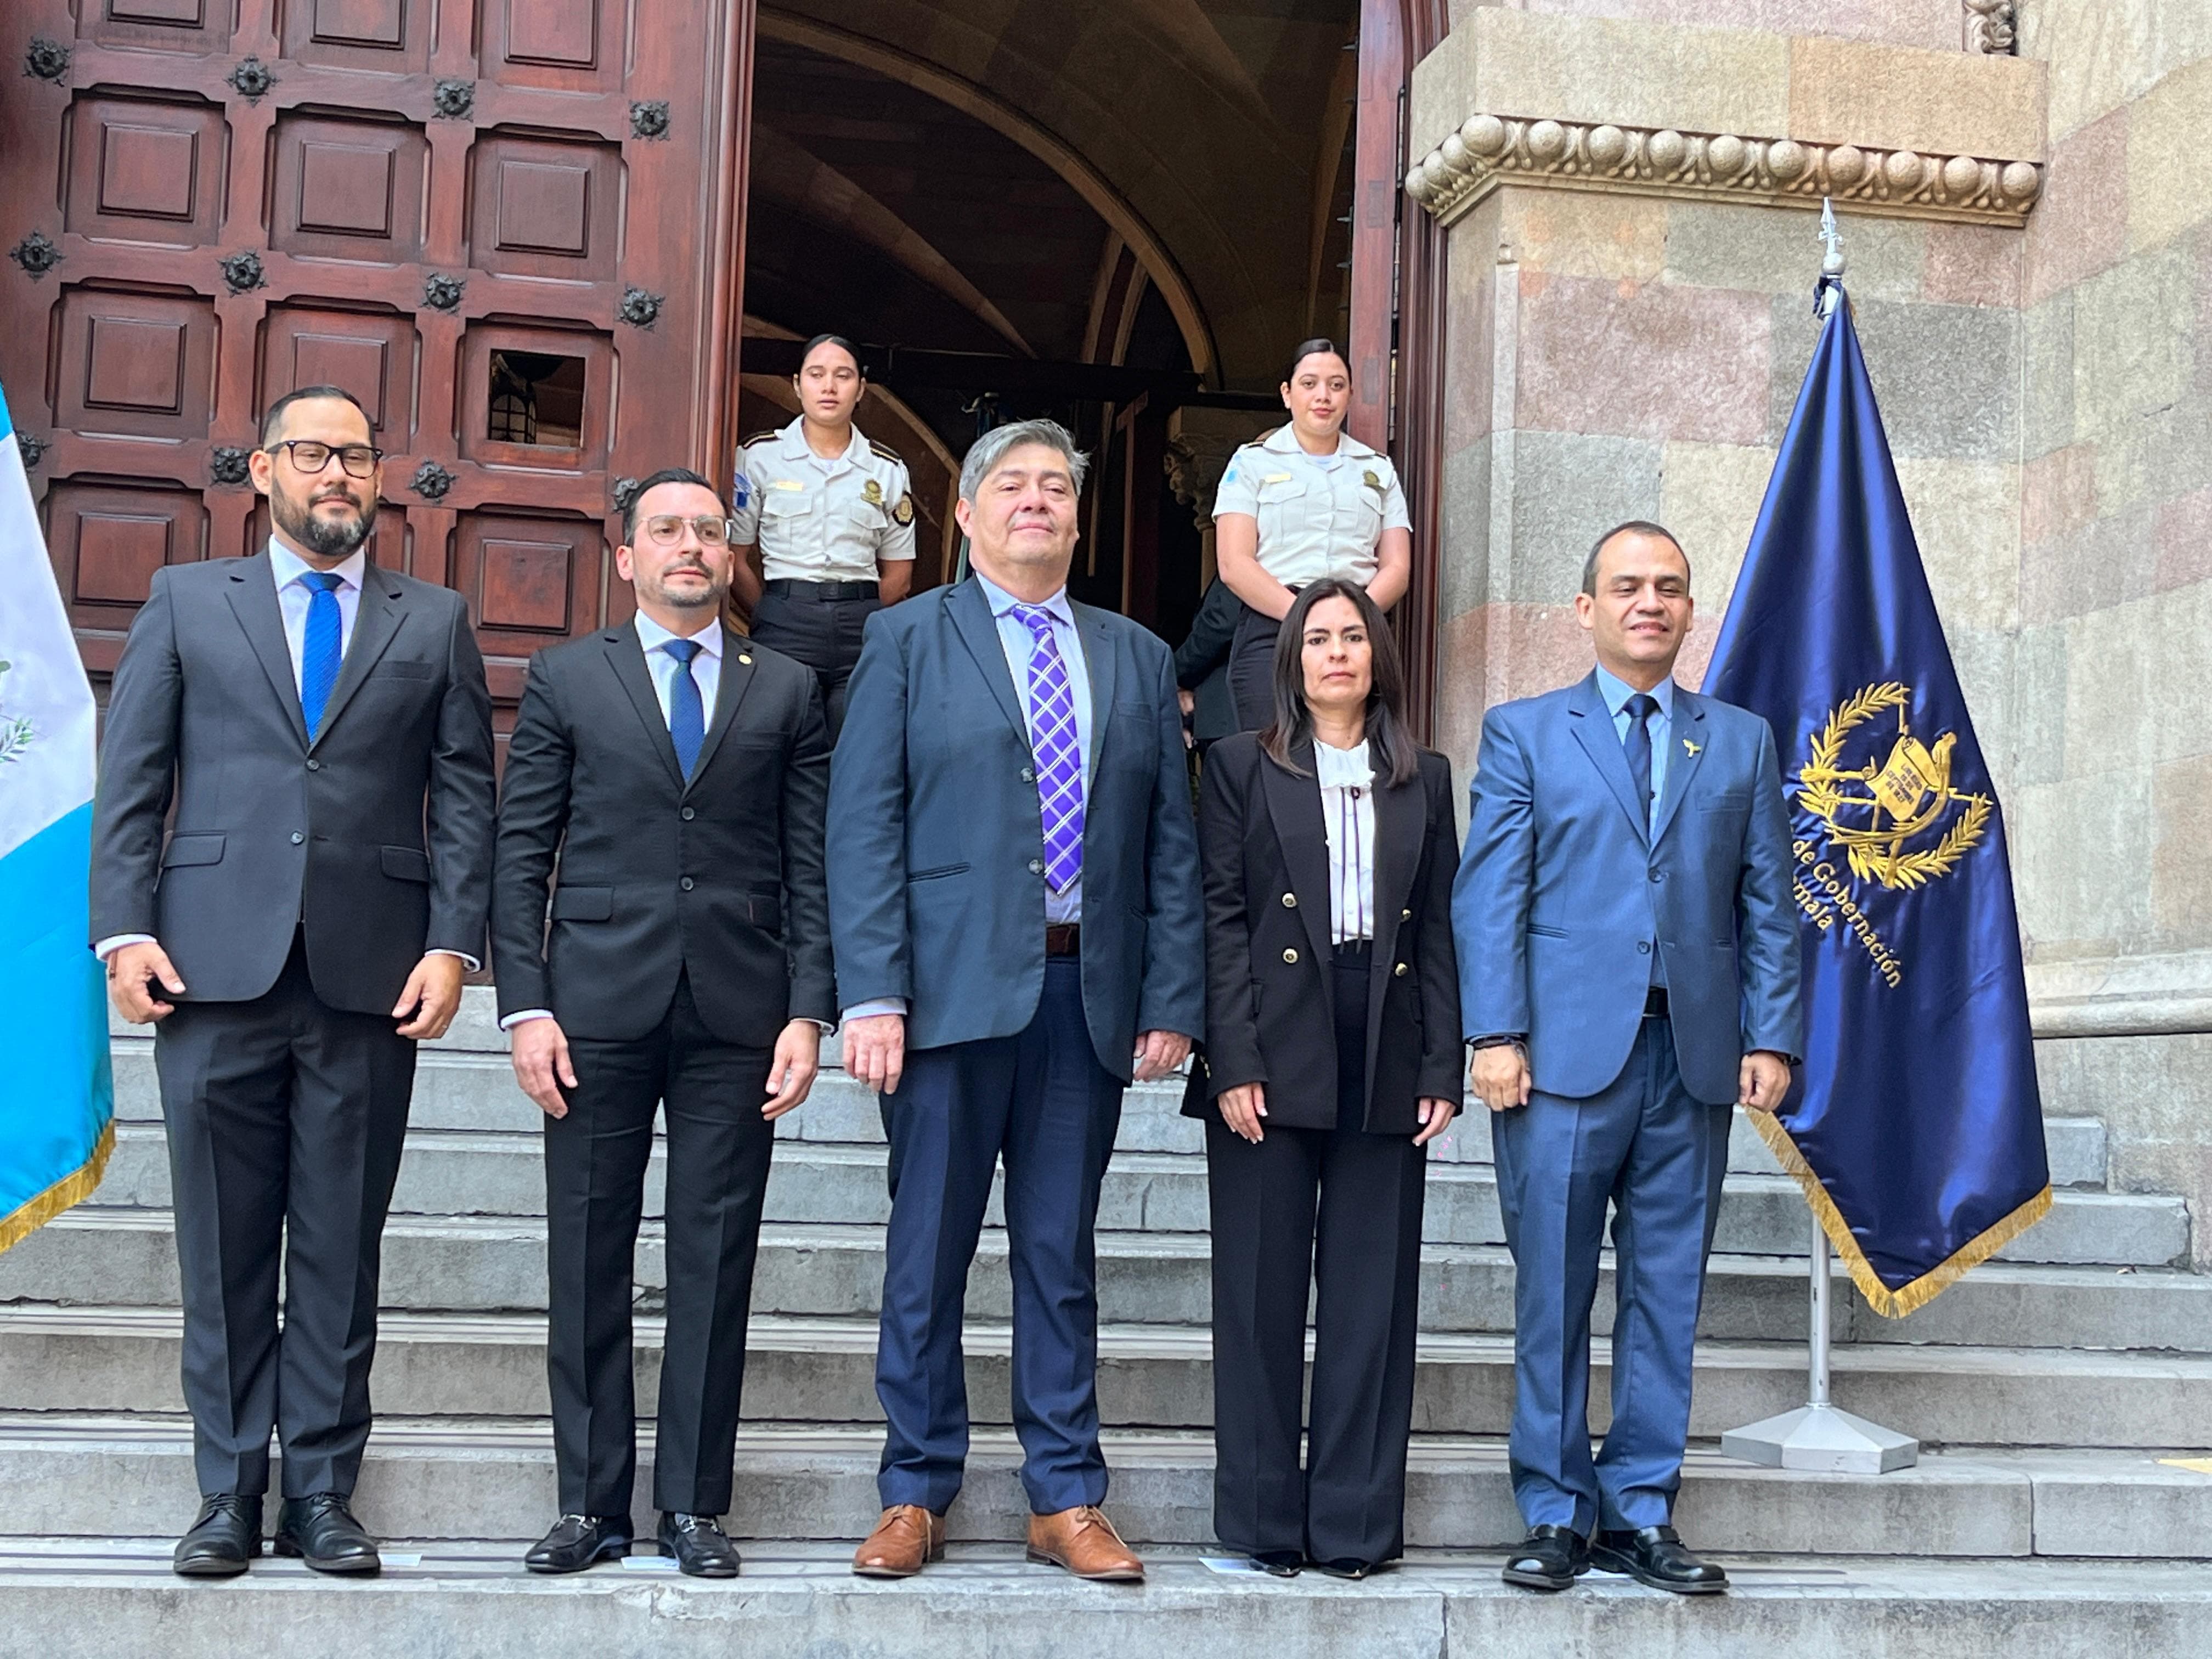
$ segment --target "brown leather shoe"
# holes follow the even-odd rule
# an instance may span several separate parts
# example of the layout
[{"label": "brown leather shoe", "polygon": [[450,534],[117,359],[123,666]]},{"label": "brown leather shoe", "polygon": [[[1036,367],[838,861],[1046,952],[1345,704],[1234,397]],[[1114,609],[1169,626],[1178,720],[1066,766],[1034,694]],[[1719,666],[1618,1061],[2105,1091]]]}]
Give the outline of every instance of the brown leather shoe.
[{"label": "brown leather shoe", "polygon": [[873,1531],[856,1552],[852,1569],[855,1575],[899,1579],[918,1574],[927,1563],[941,1559],[945,1553],[945,1525],[944,1519],[921,1505],[908,1504],[884,1508]]},{"label": "brown leather shoe", "polygon": [[1062,1568],[1081,1579],[1105,1582],[1141,1582],[1145,1575],[1143,1563],[1123,1541],[1110,1522],[1097,1507],[1086,1505],[1049,1515],[1032,1515],[1029,1523],[1027,1559]]}]

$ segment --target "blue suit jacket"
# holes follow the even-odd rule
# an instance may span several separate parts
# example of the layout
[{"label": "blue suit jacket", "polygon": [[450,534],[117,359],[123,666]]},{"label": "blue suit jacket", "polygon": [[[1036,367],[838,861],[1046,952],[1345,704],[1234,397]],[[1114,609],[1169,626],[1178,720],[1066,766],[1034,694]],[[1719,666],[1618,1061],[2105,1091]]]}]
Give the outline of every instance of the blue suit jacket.
[{"label": "blue suit jacket", "polygon": [[[987,598],[973,580],[925,592],[869,618],[833,763],[827,839],[831,927],[841,1007],[889,996],[908,999],[907,1043],[918,1049],[1020,1033],[1031,1021],[1041,998],[1046,961],[1040,810],[1024,705],[1016,692]],[[1075,604],[1093,708],[1082,870],[1081,971],[1087,1024],[1099,1062],[1127,1082],[1138,1031],[1158,1029],[1202,1037],[1205,953],[1200,864],[1171,656],[1164,642],[1124,617]]]},{"label": "blue suit jacket", "polygon": [[1664,964],[1680,1074],[1692,1097],[1717,1105],[1737,1098],[1741,1056],[1754,1048],[1802,1054],[1801,970],[1788,822],[1772,732],[1765,720],[1728,704],[1675,689],[1668,763],[1656,834],[1648,835],[1621,743],[1593,676],[1559,691],[1492,708],[1486,717],[1469,828],[1453,901],[1466,1034],[1525,1034],[1535,1089],[1567,1098],[1591,1096],[1612,1084],[1627,1060],[1646,999],[1655,939]]}]

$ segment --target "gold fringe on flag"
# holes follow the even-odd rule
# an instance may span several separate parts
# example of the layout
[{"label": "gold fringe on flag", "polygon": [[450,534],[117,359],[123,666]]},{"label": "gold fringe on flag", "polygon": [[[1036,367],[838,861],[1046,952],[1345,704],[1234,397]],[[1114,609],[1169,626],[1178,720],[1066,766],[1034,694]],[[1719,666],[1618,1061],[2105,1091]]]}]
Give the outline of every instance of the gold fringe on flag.
[{"label": "gold fringe on flag", "polygon": [[2052,1206],[2052,1192],[2048,1183],[2026,1203],[1967,1243],[1940,1265],[1895,1291],[1886,1285],[1872,1268],[1844,1217],[1775,1113],[1749,1112],[1748,1116],[1785,1171],[1796,1179],[1817,1221],[1845,1265],[1856,1288],[1877,1315],[1899,1319],[1925,1306],[1970,1271],[2045,1218]]},{"label": "gold fringe on flag", "polygon": [[0,1253],[5,1252],[57,1215],[91,1196],[100,1182],[116,1141],[112,1119],[105,1126],[88,1162],[76,1170],[0,1219]]}]

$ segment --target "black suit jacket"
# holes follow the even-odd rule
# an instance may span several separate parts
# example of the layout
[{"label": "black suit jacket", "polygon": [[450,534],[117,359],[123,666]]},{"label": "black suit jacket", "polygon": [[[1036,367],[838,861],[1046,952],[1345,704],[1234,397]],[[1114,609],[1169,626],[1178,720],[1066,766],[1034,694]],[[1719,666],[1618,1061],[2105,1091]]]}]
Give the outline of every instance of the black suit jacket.
[{"label": "black suit jacket", "polygon": [[1206,592],[1185,641],[1174,653],[1177,685],[1194,693],[1193,737],[1200,743],[1210,743],[1237,730],[1234,701],[1228,684],[1228,663],[1237,625],[1247,608],[1233,591],[1217,579]]},{"label": "black suit jacket", "polygon": [[[339,1010],[386,1016],[426,949],[483,956],[494,802],[493,748],[486,679],[463,599],[452,591],[371,566],[365,572],[353,632],[316,741],[309,744],[267,551],[248,558],[172,566],[156,572],[115,672],[100,758],[92,871],[91,936],[152,933],[173,960],[195,1002],[251,1000],[272,987],[303,924],[309,970],[319,999]],[[174,831],[164,840],[164,817],[174,800]]]},{"label": "black suit jacket", "polygon": [[636,631],[628,624],[540,652],[532,659],[506,765],[494,879],[493,935],[500,1014],[549,1007],[570,1036],[619,1041],[645,1036],[665,1016],[685,968],[702,1020],[725,1042],[768,1048],[789,1018],[836,1019],[823,850],[830,751],[820,692],[811,670],[726,629],[716,705],[690,784],[683,780]]},{"label": "black suit jacket", "polygon": [[[1208,996],[1206,1048],[1186,1097],[1185,1113],[1201,1116],[1221,1091],[1243,1084],[1264,1083],[1269,1125],[1331,1129],[1338,1119],[1328,844],[1310,743],[1291,751],[1305,775],[1297,776],[1267,757],[1254,732],[1225,737],[1209,751],[1201,782],[1199,821],[1206,892]],[[1366,1130],[1410,1136],[1418,1131],[1420,1097],[1460,1098],[1463,1049],[1449,899],[1458,856],[1449,763],[1424,750],[1416,778],[1375,790],[1375,934],[1368,1018]]]}]

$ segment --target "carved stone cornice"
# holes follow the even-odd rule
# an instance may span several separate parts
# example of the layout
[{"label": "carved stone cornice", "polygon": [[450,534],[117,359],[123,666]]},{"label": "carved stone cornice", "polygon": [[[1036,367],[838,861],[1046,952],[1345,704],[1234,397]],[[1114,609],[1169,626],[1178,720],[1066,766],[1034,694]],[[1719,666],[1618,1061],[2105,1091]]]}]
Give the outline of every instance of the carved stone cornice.
[{"label": "carved stone cornice", "polygon": [[2041,168],[2027,160],[1923,154],[1906,149],[1477,113],[1413,166],[1404,182],[1408,195],[1446,225],[1502,185],[1637,193],[1699,199],[1818,202],[1824,196],[1861,214],[2015,226],[2023,223],[2042,188]]}]

